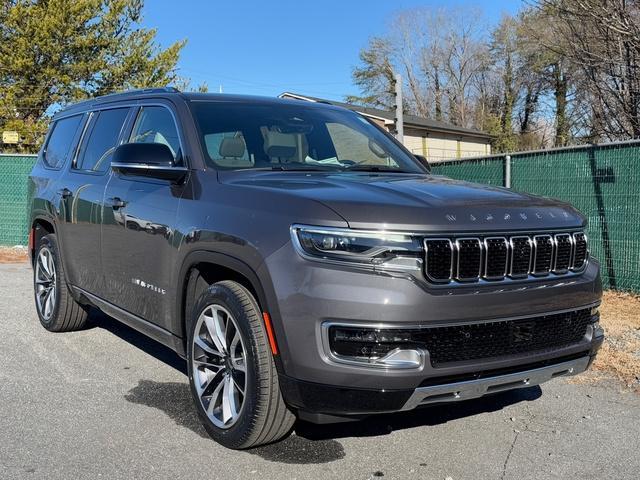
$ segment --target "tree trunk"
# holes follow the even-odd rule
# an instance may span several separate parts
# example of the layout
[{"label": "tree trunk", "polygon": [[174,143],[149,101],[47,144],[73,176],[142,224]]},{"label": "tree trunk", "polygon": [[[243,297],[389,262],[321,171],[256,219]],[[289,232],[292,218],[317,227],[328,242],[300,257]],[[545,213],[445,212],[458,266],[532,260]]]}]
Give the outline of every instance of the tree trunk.
[{"label": "tree trunk", "polygon": [[558,147],[567,145],[569,138],[569,124],[567,116],[567,98],[568,82],[566,76],[563,71],[560,63],[553,65],[554,92],[555,96],[556,110],[555,114],[556,118],[556,132],[554,146]]}]

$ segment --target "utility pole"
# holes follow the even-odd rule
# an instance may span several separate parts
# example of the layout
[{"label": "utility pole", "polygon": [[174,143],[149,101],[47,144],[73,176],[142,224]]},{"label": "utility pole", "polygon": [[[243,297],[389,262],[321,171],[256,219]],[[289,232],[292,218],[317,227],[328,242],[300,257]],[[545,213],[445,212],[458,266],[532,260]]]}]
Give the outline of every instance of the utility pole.
[{"label": "utility pole", "polygon": [[402,79],[401,74],[394,74],[395,84],[395,103],[396,111],[395,115],[396,135],[396,139],[401,143],[403,143],[404,132],[403,117],[403,110],[402,87]]}]

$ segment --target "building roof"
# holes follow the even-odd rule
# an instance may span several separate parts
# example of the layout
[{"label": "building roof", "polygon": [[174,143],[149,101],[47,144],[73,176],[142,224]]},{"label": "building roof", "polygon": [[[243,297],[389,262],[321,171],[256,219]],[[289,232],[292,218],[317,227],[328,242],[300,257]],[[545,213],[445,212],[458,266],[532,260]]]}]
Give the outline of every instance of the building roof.
[{"label": "building roof", "polygon": [[[490,134],[477,130],[457,126],[444,122],[433,120],[428,118],[405,114],[403,117],[405,127],[423,129],[436,132],[476,137],[488,140],[492,138]],[[364,115],[384,121],[385,125],[391,125],[395,123],[395,112],[353,104],[324,99],[316,97],[289,92],[285,92],[279,95],[280,98],[290,98],[315,102],[325,103],[349,109],[360,113]]]}]

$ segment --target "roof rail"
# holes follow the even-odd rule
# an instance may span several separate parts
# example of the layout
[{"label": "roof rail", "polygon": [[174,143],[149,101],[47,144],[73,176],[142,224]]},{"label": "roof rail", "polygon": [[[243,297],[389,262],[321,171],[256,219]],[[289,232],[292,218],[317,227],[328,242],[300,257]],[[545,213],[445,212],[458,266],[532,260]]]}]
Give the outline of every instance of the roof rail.
[{"label": "roof rail", "polygon": [[178,89],[174,87],[166,86],[168,87],[143,88],[137,89],[133,89],[102,95],[99,97],[95,97],[99,99],[107,97],[112,98],[112,97],[122,95],[143,94],[150,93],[148,94],[157,93],[181,93]]}]

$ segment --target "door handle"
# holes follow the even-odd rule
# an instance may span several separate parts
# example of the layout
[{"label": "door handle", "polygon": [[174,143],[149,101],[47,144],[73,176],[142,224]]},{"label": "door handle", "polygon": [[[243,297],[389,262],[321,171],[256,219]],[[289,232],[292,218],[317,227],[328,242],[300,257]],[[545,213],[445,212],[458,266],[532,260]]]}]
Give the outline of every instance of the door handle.
[{"label": "door handle", "polygon": [[127,201],[124,201],[118,197],[108,198],[108,203],[110,204],[112,208],[117,210],[118,209],[126,206]]},{"label": "door handle", "polygon": [[61,195],[62,199],[65,199],[72,196],[72,191],[67,188],[63,188],[57,191]]}]

